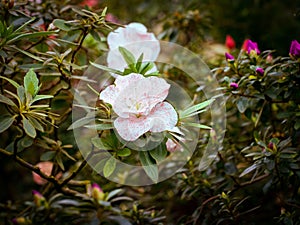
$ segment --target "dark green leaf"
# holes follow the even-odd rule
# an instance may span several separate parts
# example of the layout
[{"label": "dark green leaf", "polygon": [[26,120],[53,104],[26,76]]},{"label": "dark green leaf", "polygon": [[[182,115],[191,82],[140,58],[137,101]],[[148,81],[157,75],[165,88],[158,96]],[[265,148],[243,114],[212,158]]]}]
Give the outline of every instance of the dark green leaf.
[{"label": "dark green leaf", "polygon": [[156,183],[158,182],[158,166],[153,161],[150,157],[148,152],[146,151],[140,151],[139,154],[140,161],[146,173],[150,178],[150,179]]},{"label": "dark green leaf", "polygon": [[43,153],[40,158],[41,161],[50,161],[55,157],[56,153],[55,151],[50,151]]},{"label": "dark green leaf", "polygon": [[33,125],[35,129],[40,131],[43,132],[44,132],[44,129],[40,122],[36,119],[32,117],[28,117],[28,119],[32,125]]},{"label": "dark green leaf", "polygon": [[106,162],[104,166],[103,171],[104,177],[109,177],[114,171],[116,167],[116,160],[113,156],[109,158]]},{"label": "dark green leaf", "polygon": [[24,116],[22,122],[23,123],[23,127],[24,129],[26,134],[31,137],[34,138],[36,137],[36,131],[33,125],[31,124],[29,120],[27,120]]},{"label": "dark green leaf", "polygon": [[17,106],[12,100],[5,96],[0,94],[0,102],[4,103],[11,106],[17,107]]},{"label": "dark green leaf", "polygon": [[55,159],[58,165],[61,169],[62,170],[64,171],[65,169],[62,159],[62,158],[61,154],[56,154],[56,155]]},{"label": "dark green leaf", "polygon": [[161,144],[154,149],[150,151],[149,152],[152,157],[152,158],[156,160],[156,163],[158,163],[162,161],[166,158],[167,154],[167,151],[165,143],[164,143],[162,144]]},{"label": "dark green leaf", "polygon": [[14,121],[14,117],[12,116],[1,116],[0,121],[0,133],[4,132],[7,129],[12,125]]},{"label": "dark green leaf", "polygon": [[18,88],[20,85],[16,82],[15,81],[3,76],[0,76],[0,78],[4,79],[14,86],[16,88]]}]

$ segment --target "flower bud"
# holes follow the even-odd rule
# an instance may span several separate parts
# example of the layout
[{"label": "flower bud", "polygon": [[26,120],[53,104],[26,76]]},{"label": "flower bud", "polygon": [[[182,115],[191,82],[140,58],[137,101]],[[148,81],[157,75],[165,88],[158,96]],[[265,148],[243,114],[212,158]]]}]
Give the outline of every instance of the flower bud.
[{"label": "flower bud", "polygon": [[234,56],[233,56],[229,53],[226,52],[225,55],[226,60],[230,62],[230,61],[234,61],[235,60]]},{"label": "flower bud", "polygon": [[237,83],[233,82],[231,82],[230,85],[231,88],[237,89],[239,86]]},{"label": "flower bud", "polygon": [[103,191],[98,184],[94,183],[93,185],[92,183],[92,192],[91,194],[94,199],[98,201],[101,200],[105,199],[104,198],[104,193]]},{"label": "flower bud", "polygon": [[293,40],[291,43],[289,54],[294,57],[296,58],[300,58],[300,45],[297,40]]},{"label": "flower bud", "polygon": [[233,36],[227,35],[226,36],[225,44],[228,49],[231,50],[235,48],[235,42],[233,38],[231,37]]},{"label": "flower bud", "polygon": [[18,218],[13,218],[12,221],[13,224],[16,225],[28,225],[32,224],[30,220],[25,218],[26,217],[16,217]]},{"label": "flower bud", "polygon": [[36,206],[39,207],[43,206],[46,207],[48,206],[48,204],[44,196],[39,192],[35,190],[32,191],[32,192],[34,200],[33,200]]},{"label": "flower bud", "polygon": [[246,39],[243,44],[243,45],[242,49],[246,51],[247,51],[248,54],[260,54],[260,50],[258,49],[258,45],[257,43],[250,40],[251,39]]},{"label": "flower bud", "polygon": [[261,68],[261,67],[257,67],[259,68],[256,68],[256,72],[261,75],[264,75],[264,69]]}]

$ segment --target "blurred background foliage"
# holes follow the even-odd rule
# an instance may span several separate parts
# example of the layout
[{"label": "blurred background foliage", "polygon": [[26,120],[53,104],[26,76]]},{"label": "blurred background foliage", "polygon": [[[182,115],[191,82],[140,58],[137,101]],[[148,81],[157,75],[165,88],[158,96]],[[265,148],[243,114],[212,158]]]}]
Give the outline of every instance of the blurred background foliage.
[{"label": "blurred background foliage", "polygon": [[[29,68],[34,68],[42,85],[40,93],[53,95],[53,99],[44,102],[50,104],[51,112],[59,114],[60,118],[48,117],[47,121],[57,126],[45,126],[45,132],[37,132],[37,137],[20,141],[26,135],[19,130],[24,126],[18,118],[8,130],[1,133],[0,180],[0,224],[13,224],[13,218],[31,219],[37,224],[206,224],[230,225],[274,224],[291,225],[300,224],[300,141],[300,113],[299,102],[300,85],[299,58],[288,57],[290,42],[300,37],[300,27],[299,2],[290,0],[284,1],[235,0],[147,1],[130,0],[126,1],[108,0],[97,1],[65,0],[43,1],[16,1],[2,0],[0,15],[2,24],[0,41],[1,75],[21,84]],[[74,142],[72,131],[65,131],[71,124],[71,108],[73,97],[71,89],[80,79],[88,65],[107,50],[106,36],[110,30],[105,24],[101,14],[104,7],[108,7],[108,12],[115,22],[123,25],[133,21],[142,22],[161,39],[175,42],[191,49],[204,58],[211,67],[214,77],[218,79],[227,102],[227,127],[225,139],[216,160],[206,171],[198,171],[198,164],[209,137],[206,131],[201,131],[198,149],[184,169],[169,179],[156,185],[144,187],[127,187],[110,182],[95,173],[84,161]],[[54,162],[54,176],[62,172],[67,182],[62,186],[52,179],[43,187],[32,181],[32,170],[16,161],[16,154],[34,165],[42,159]],[[260,50],[268,50],[258,55],[252,55],[239,50],[246,37],[258,43]],[[232,63],[225,59],[224,52],[229,51],[224,44],[227,33],[236,40],[236,49],[229,50],[235,59]],[[47,198],[47,204],[34,200],[31,194],[31,189],[37,189]],[[91,183],[98,183],[104,191],[106,197],[92,194]],[[1,95],[5,94],[5,90],[16,91],[7,80],[1,79]],[[2,114],[11,115],[10,107],[2,99],[0,108]],[[26,26],[18,33],[13,33],[32,17],[38,18]],[[176,74],[169,70],[173,80],[180,79],[180,73]],[[97,14],[81,14],[83,8]],[[204,123],[210,119],[208,115],[200,118]],[[258,66],[264,70],[263,75],[256,72]],[[31,224],[21,219],[16,224]],[[54,156],[48,153],[53,150],[59,152]],[[119,25],[107,22],[113,29]],[[237,84],[236,88],[229,85],[233,82]]]},{"label": "blurred background foliage", "polygon": [[[206,14],[205,20],[209,20],[210,24],[203,24],[203,20],[195,21],[199,24],[209,26],[209,31],[204,35],[207,40],[211,40],[223,43],[227,34],[233,36],[237,43],[237,46],[241,46],[246,37],[252,39],[260,43],[264,49],[276,49],[277,53],[282,55],[288,52],[289,44],[290,40],[297,39],[300,35],[300,2],[292,0],[283,1],[277,0],[270,1],[260,0],[191,0],[187,1],[183,0],[160,1],[158,0],[148,1],[130,0],[132,1],[102,0],[99,4],[108,6],[110,10],[116,17],[125,22],[139,21],[151,27],[156,27],[159,21],[169,20],[179,14],[186,14],[190,10],[198,10],[201,15]],[[189,30],[193,30],[191,27]]]}]

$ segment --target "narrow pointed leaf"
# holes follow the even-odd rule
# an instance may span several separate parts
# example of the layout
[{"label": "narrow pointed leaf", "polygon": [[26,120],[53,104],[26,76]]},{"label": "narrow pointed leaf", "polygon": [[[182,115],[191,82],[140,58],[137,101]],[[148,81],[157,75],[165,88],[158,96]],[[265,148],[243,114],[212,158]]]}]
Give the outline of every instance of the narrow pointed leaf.
[{"label": "narrow pointed leaf", "polygon": [[155,182],[156,184],[158,181],[158,167],[151,159],[148,152],[146,151],[140,151],[139,154],[140,161],[142,165],[144,170],[151,180]]},{"label": "narrow pointed leaf", "polygon": [[4,132],[6,130],[12,125],[14,121],[14,117],[10,116],[4,116],[0,118],[0,133]]}]

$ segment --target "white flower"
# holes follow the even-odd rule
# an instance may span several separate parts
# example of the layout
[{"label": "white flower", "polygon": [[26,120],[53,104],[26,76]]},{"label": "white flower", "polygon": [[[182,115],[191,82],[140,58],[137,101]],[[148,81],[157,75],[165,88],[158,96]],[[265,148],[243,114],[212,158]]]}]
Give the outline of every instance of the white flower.
[{"label": "white flower", "polygon": [[127,141],[136,141],[140,136],[149,131],[152,132],[160,132],[173,129],[177,123],[178,119],[177,113],[171,104],[164,101],[167,97],[170,86],[164,79],[156,77],[145,77],[142,75],[133,73],[126,76],[118,76],[115,81],[115,84],[109,86],[100,93],[100,99],[111,104],[114,111],[118,116],[114,122],[114,126],[121,137]]},{"label": "white flower", "polygon": [[[109,51],[107,59],[108,67],[118,70],[123,71],[127,67],[126,63],[118,49],[120,46],[125,48],[132,53],[137,60],[143,52],[143,62],[154,62],[157,58],[159,54],[160,50],[160,45],[154,34],[147,32],[147,28],[143,24],[137,23],[130,23],[124,27],[120,27],[108,35],[107,40],[109,47],[110,51]],[[157,70],[154,66],[148,73],[154,72]]]}]

